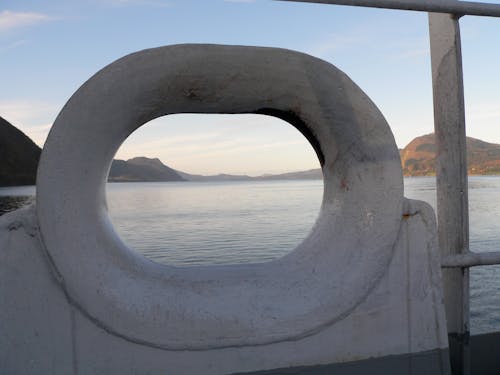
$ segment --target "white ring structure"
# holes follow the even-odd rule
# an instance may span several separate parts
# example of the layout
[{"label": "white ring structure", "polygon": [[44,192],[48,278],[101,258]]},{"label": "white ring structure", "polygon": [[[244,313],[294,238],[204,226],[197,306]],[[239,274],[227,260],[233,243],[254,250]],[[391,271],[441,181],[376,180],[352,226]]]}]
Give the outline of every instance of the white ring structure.
[{"label": "white ring structure", "polygon": [[[120,59],[101,70],[76,91],[57,117],[43,150],[37,180],[37,213],[44,245],[68,297],[83,313],[108,331],[135,342],[171,350],[203,350],[236,346],[259,345],[302,338],[320,331],[346,316],[369,294],[387,269],[401,223],[403,190],[400,160],[393,136],[383,116],[366,95],[343,73],[328,63],[304,54],[282,49],[210,45],[176,45],[141,51]],[[319,216],[311,232],[300,245],[285,257],[263,264],[181,267],[158,265],[126,247],[116,234],[108,216],[105,199],[106,180],[112,159],[122,142],[138,127],[157,117],[176,113],[267,113],[288,120],[308,138],[320,157],[324,178],[324,196]]]}]

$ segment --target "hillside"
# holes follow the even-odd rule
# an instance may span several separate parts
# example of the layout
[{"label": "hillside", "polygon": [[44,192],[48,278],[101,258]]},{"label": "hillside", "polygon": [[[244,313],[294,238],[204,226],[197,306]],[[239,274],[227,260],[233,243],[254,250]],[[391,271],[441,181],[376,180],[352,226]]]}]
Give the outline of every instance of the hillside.
[{"label": "hillside", "polygon": [[136,157],[126,161],[122,160],[114,160],[112,164],[108,178],[108,181],[113,182],[133,182],[146,181],[151,182],[155,181],[159,182],[174,181],[185,181],[185,179],[174,170],[165,165],[157,158],[153,159],[142,157]]},{"label": "hillside", "polygon": [[[321,169],[317,169],[273,175],[265,175],[254,177],[243,175],[220,174],[207,176],[191,174],[175,170],[165,165],[157,158],[136,157],[128,160],[114,160],[111,167],[109,177],[109,182],[136,182],[199,181],[230,181],[273,180],[322,179]],[[30,185],[35,184],[37,164],[40,157],[40,148],[19,130],[0,117],[0,186]],[[400,152],[404,176],[423,176],[435,174],[436,147],[433,133],[415,138]],[[489,175],[500,174],[500,145],[486,142],[473,138],[467,137],[468,173],[472,175]]]},{"label": "hillside", "polygon": [[265,175],[257,177],[255,179],[264,180],[294,180],[299,179],[303,180],[318,179],[322,179],[323,177],[321,168],[315,168],[317,169],[312,169],[304,171],[294,172],[272,175]]},{"label": "hillside", "polygon": [[208,175],[204,175],[192,174],[176,170],[179,175],[187,181],[193,181],[197,182],[204,181],[244,181],[254,179],[247,175],[236,175],[226,174]]},{"label": "hillside", "polygon": [[[436,149],[434,133],[415,138],[404,149],[400,150],[403,172],[405,176],[418,176],[435,175],[435,169]],[[466,141],[467,145],[468,173],[471,175],[485,175],[500,174],[500,144],[488,143],[475,138],[467,137]]]},{"label": "hillside", "polygon": [[183,172],[177,171],[180,175],[188,181],[238,181],[261,180],[286,180],[309,179],[322,179],[322,172],[320,168],[316,168],[318,169],[313,169],[304,171],[292,172],[280,174],[269,174],[253,177],[246,175],[238,175],[222,174],[203,176],[205,175],[196,175]]},{"label": "hillside", "polygon": [[35,185],[37,167],[40,156],[41,150],[31,139],[0,116],[0,186]]}]

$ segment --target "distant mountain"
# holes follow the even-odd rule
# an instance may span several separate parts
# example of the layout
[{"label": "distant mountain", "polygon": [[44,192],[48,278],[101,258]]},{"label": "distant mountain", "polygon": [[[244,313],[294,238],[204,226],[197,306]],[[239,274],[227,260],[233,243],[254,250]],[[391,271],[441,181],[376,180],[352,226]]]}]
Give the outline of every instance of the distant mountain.
[{"label": "distant mountain", "polygon": [[321,168],[315,168],[317,169],[312,169],[304,171],[284,173],[284,174],[269,175],[265,175],[257,177],[254,179],[263,180],[291,180],[300,179],[304,180],[313,179],[322,179],[323,177]]},{"label": "distant mountain", "polygon": [[[322,173],[320,168],[303,171],[272,175],[265,175],[254,177],[246,175],[238,175],[222,174],[205,176],[187,173],[173,169],[165,165],[157,158],[136,157],[128,160],[114,160],[111,167],[108,182],[144,182],[191,181],[234,181],[269,180],[322,179]],[[35,184],[37,166],[41,152],[40,148],[19,130],[0,117],[0,186],[29,185]],[[434,134],[427,134],[411,141],[400,153],[404,176],[418,176],[435,175],[436,148]],[[473,138],[467,137],[467,147],[468,169],[469,174],[489,175],[500,174],[500,145],[486,142]]]},{"label": "distant mountain", "polygon": [[108,178],[108,181],[113,182],[133,182],[146,181],[151,182],[155,181],[159,182],[174,181],[186,181],[177,171],[165,165],[157,158],[153,159],[142,157],[136,157],[126,161],[122,160],[114,160],[112,164]]},{"label": "distant mountain", "polygon": [[[436,144],[434,134],[429,134],[415,138],[404,149],[400,150],[403,172],[405,176],[416,176],[435,175]],[[486,142],[473,138],[467,137],[466,142],[468,166],[468,173],[472,175],[487,175],[500,174],[500,145]]]},{"label": "distant mountain", "polygon": [[40,156],[41,150],[31,139],[0,116],[0,186],[35,185],[37,167]]},{"label": "distant mountain", "polygon": [[293,172],[281,174],[275,174],[277,175],[270,174],[253,177],[246,175],[233,175],[227,174],[207,175],[209,176],[191,174],[179,171],[175,171],[188,181],[238,181],[261,180],[284,180],[307,179],[322,179],[322,172],[320,168],[305,171]]},{"label": "distant mountain", "polygon": [[198,182],[203,181],[243,181],[252,180],[253,178],[247,175],[232,175],[228,174],[206,175],[191,174],[176,170],[177,173],[183,178],[188,181],[194,181]]}]

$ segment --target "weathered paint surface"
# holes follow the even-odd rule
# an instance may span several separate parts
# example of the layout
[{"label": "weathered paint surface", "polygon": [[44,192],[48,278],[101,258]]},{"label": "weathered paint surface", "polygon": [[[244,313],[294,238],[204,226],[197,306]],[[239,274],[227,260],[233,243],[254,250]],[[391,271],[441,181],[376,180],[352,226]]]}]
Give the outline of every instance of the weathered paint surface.
[{"label": "weathered paint surface", "polygon": [[[203,45],[180,45],[143,51],[118,60],[95,75],[76,92],[57,118],[44,148],[38,174],[37,207],[18,211],[0,218],[0,275],[1,321],[13,323],[0,326],[0,367],[14,373],[134,373],[219,374],[359,361],[371,358],[446,351],[447,342],[434,214],[426,204],[403,199],[402,176],[398,152],[388,125],[374,104],[347,76],[326,62],[292,51],[265,48]],[[260,264],[177,268],[156,264],[129,250],[116,235],[109,220],[105,202],[105,183],[112,157],[125,138],[139,126],[162,114],[181,113],[267,113],[286,118],[310,140],[322,164],[325,184],[324,197],[319,217],[311,233],[292,253],[276,261]],[[440,374],[449,372],[442,358],[430,367]],[[40,286],[36,293],[26,295],[24,290]]]},{"label": "weathered paint surface", "polygon": [[[443,14],[429,14],[429,24],[433,81],[434,115],[437,152],[436,171],[439,247],[443,257],[469,253],[469,246],[468,186],[467,179],[466,141],[464,94],[459,21],[457,16]],[[448,330],[451,335],[455,335],[458,341],[458,355],[453,354],[451,358],[460,358],[459,362],[451,363],[455,374],[470,374],[469,321],[469,269],[465,268],[443,269],[443,281]]]},{"label": "weathered paint surface", "polygon": [[[114,334],[105,327],[89,319],[65,294],[41,244],[40,232],[37,228],[34,207],[0,217],[1,252],[0,293],[1,299],[0,320],[5,323],[0,326],[0,367],[4,373],[55,374],[98,374],[105,373],[136,374],[140,373],[213,374],[266,370],[288,367],[313,366],[347,362],[344,370],[363,370],[368,363],[358,361],[380,358],[376,363],[383,369],[401,362],[398,374],[415,373],[417,364],[433,371],[425,374],[448,374],[447,338],[440,286],[440,273],[436,245],[434,216],[431,208],[422,202],[408,201],[400,233],[391,261],[382,278],[364,301],[345,317],[333,325],[307,338],[259,346],[237,346],[220,349],[189,351],[170,351],[136,343]],[[310,373],[316,373],[320,368],[314,367]],[[428,350],[434,350],[431,356],[425,355]],[[334,367],[338,372],[343,367]]]}]

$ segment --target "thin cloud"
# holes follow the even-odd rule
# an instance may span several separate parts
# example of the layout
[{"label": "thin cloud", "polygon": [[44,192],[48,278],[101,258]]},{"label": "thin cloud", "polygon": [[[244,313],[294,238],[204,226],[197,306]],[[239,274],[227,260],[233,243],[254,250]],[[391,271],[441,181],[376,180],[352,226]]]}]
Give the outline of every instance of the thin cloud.
[{"label": "thin cloud", "polygon": [[261,151],[267,149],[277,149],[290,146],[302,145],[304,142],[296,141],[279,141],[262,144],[247,144],[236,141],[234,142],[227,142],[222,145],[227,147],[221,147],[221,145],[217,145],[217,147],[211,147],[204,150],[198,150],[195,152],[186,154],[185,157],[192,156],[205,157],[209,157],[225,155],[236,155],[241,154],[247,152],[254,152]]},{"label": "thin cloud", "polygon": [[29,12],[16,12],[5,10],[0,12],[0,32],[9,31],[13,29],[31,26],[45,22],[51,20],[50,16],[41,13]]},{"label": "thin cloud", "polygon": [[108,0],[107,3],[112,6],[142,6],[159,7],[163,8],[172,6],[172,3],[170,1],[154,0]]},{"label": "thin cloud", "polygon": [[408,38],[403,40],[396,43],[387,43],[385,46],[385,50],[389,51],[391,57],[397,60],[414,60],[423,61],[427,62],[430,57],[430,49],[428,39],[426,36],[421,38]]},{"label": "thin cloud", "polygon": [[197,133],[190,135],[166,136],[150,140],[143,141],[138,140],[133,137],[126,141],[119,150],[116,157],[119,158],[128,158],[140,155],[150,155],[157,152],[160,150],[169,150],[170,152],[179,150],[184,151],[192,147],[196,148],[199,144],[213,144],[215,140],[220,137],[220,133]]},{"label": "thin cloud", "polygon": [[430,53],[429,48],[414,48],[416,49],[411,49],[407,50],[395,55],[395,58],[398,58],[403,60],[408,59],[413,59],[423,57],[430,57]]},{"label": "thin cloud", "polygon": [[311,55],[317,56],[323,58],[328,58],[342,50],[365,44],[370,40],[366,36],[358,33],[348,35],[340,35],[338,34],[329,36],[318,43],[314,44],[308,51]]},{"label": "thin cloud", "polygon": [[500,105],[496,102],[482,102],[480,103],[475,103],[467,106],[466,110],[467,114],[467,119],[474,123],[497,124],[500,122]]},{"label": "thin cloud", "polygon": [[[54,119],[60,108],[51,103],[35,100],[12,100],[8,101],[0,101],[0,115],[17,126],[33,126],[48,123],[47,119]],[[38,120],[43,119],[42,122]]]},{"label": "thin cloud", "polygon": [[317,168],[319,163],[312,150],[301,142],[292,140],[290,141],[279,141],[256,144],[239,144],[239,142],[228,142],[227,146],[214,149],[200,149],[193,153],[184,152],[169,154],[163,153],[159,155],[163,161],[179,170],[202,174],[215,174],[222,173],[237,174],[260,175],[267,173],[280,173]]},{"label": "thin cloud", "polygon": [[41,147],[43,147],[49,131],[52,126],[51,122],[50,124],[39,125],[31,127],[26,130],[27,134],[33,141],[35,143]]},{"label": "thin cloud", "polygon": [[1,54],[23,45],[27,43],[27,41],[25,40],[18,40],[4,46],[0,46],[0,54]]},{"label": "thin cloud", "polygon": [[22,131],[41,147],[44,143],[52,123],[60,108],[50,103],[39,101],[21,100],[17,101],[10,101],[0,102],[0,116]]}]

